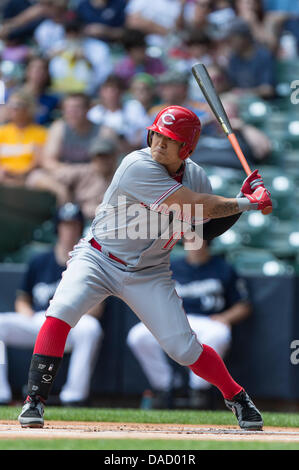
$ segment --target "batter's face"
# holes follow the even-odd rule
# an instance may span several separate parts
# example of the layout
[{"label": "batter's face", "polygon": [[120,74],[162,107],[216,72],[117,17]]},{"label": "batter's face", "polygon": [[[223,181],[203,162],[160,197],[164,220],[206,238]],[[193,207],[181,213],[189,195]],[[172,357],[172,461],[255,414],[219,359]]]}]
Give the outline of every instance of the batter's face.
[{"label": "batter's face", "polygon": [[182,163],[182,161],[179,156],[180,150],[183,144],[170,138],[156,132],[153,132],[152,138],[151,149],[152,158],[156,161],[160,163],[165,166],[170,174],[174,174],[180,167]]}]

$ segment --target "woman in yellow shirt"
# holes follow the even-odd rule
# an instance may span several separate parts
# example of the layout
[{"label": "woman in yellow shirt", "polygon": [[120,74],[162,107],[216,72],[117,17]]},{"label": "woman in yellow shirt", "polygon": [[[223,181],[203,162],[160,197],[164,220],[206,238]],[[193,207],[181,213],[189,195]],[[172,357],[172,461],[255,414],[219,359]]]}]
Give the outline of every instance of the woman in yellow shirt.
[{"label": "woman in yellow shirt", "polygon": [[28,174],[39,165],[39,158],[47,137],[47,129],[41,125],[35,124],[33,119],[35,106],[34,99],[29,95],[23,92],[16,92],[11,95],[7,104],[9,119],[9,123],[0,126],[0,182],[22,183],[26,181]]}]

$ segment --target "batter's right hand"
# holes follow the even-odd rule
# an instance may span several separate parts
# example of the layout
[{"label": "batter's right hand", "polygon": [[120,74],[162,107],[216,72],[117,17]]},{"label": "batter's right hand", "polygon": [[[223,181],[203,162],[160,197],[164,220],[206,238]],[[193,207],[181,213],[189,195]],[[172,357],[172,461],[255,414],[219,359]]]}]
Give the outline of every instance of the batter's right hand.
[{"label": "batter's right hand", "polygon": [[271,195],[269,191],[264,187],[259,187],[251,194],[244,194],[245,197],[249,200],[250,204],[250,209],[248,210],[261,210],[261,211],[266,208],[271,207],[272,209],[272,202],[270,197]]}]

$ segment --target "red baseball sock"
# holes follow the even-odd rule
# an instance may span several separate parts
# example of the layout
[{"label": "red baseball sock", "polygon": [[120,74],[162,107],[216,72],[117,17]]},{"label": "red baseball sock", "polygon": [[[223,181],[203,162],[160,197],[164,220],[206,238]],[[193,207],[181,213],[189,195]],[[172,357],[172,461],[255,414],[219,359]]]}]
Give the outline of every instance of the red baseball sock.
[{"label": "red baseball sock", "polygon": [[41,328],[37,337],[33,354],[38,354],[46,356],[59,357],[63,357],[66,341],[69,332],[71,328],[67,323],[61,320],[54,317],[48,316],[45,321]]},{"label": "red baseball sock", "polygon": [[203,351],[195,363],[189,366],[189,367],[194,373],[210,383],[216,386],[220,390],[222,394],[225,399],[231,399],[238,393],[243,389],[240,385],[235,382],[229,373],[223,361],[214,349],[209,346],[204,344],[203,347]]}]

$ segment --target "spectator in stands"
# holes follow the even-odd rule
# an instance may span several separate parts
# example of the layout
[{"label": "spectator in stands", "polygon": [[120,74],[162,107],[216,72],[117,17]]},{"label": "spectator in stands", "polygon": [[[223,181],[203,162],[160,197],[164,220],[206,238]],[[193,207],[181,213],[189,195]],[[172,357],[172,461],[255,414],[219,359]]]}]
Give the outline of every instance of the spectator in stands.
[{"label": "spectator in stands", "polygon": [[46,4],[46,11],[43,20],[36,28],[34,32],[34,38],[41,54],[46,55],[60,41],[62,41],[65,37],[65,24],[75,18],[74,15],[68,8],[69,0],[55,0]]},{"label": "spectator in stands", "polygon": [[137,73],[132,79],[130,84],[129,93],[132,98],[140,103],[143,107],[146,112],[157,102],[156,89],[156,80],[152,75],[144,73]]},{"label": "spectator in stands", "polygon": [[166,71],[166,66],[160,58],[152,57],[147,53],[146,36],[142,31],[126,29],[122,37],[122,43],[127,54],[117,62],[114,67],[114,71],[128,86],[130,81],[136,73],[146,73],[154,76],[155,77]]},{"label": "spectator in stands", "polygon": [[[63,94],[73,92],[83,92],[92,95],[100,84],[102,84],[112,70],[112,66],[109,46],[104,42],[94,38],[84,36],[82,30],[80,23],[76,20],[70,20],[64,26],[65,34],[61,40],[54,43],[51,49],[47,49],[47,54],[50,60],[49,67],[53,90]],[[42,28],[43,24],[39,26]]]},{"label": "spectator in stands", "polygon": [[[200,341],[211,346],[223,357],[231,345],[231,330],[232,326],[244,320],[250,313],[250,306],[244,281],[238,278],[232,266],[221,257],[212,255],[206,241],[200,249],[187,250],[185,255],[172,261],[171,268],[176,285],[177,294],[181,297],[191,327]],[[167,399],[173,385],[173,372],[170,364],[157,341],[142,323],[138,323],[128,332],[127,343],[140,364],[156,396],[156,407],[167,407]],[[199,377],[190,372],[189,377],[189,386],[191,390],[191,405],[203,405],[204,392],[210,389],[210,384]]]},{"label": "spectator in stands", "polygon": [[184,44],[184,57],[175,65],[176,69],[186,73],[191,70],[189,69],[196,63],[202,63],[206,65],[210,65],[213,61],[213,42],[209,36],[205,33],[197,29],[192,30],[190,29],[185,33]]},{"label": "spectator in stands", "polygon": [[34,120],[37,124],[48,125],[52,122],[55,115],[54,113],[57,109],[59,105],[59,97],[52,92],[51,91],[51,82],[48,67],[48,60],[39,56],[34,56],[29,61],[26,68],[26,79],[23,87],[24,91],[30,93],[36,100],[37,107]]},{"label": "spectator in stands", "polygon": [[87,95],[80,93],[66,95],[62,101],[62,117],[53,122],[49,130],[48,139],[44,151],[44,167],[50,170],[54,170],[59,167],[66,166],[78,163],[86,163],[90,161],[90,157],[88,149],[93,139],[99,135],[100,129],[99,125],[92,123],[87,117],[90,105],[90,100]]},{"label": "spectator in stands", "polygon": [[91,143],[89,151],[91,161],[87,164],[79,164],[58,169],[52,177],[48,175],[48,184],[49,190],[59,194],[65,194],[65,200],[74,202],[80,206],[86,221],[91,222],[95,215],[95,211],[97,207],[102,201],[103,196],[111,181],[118,164],[118,151],[117,146],[114,141],[108,139],[98,138]]},{"label": "spectator in stands", "polygon": [[[216,64],[207,67],[209,74],[218,93],[243,151],[250,166],[254,166],[256,163],[266,159],[270,152],[271,148],[271,143],[268,137],[259,129],[244,122],[239,115],[238,100],[238,95],[236,96],[224,69]],[[234,169],[243,169],[221,127],[214,117],[210,115],[210,120],[207,119],[205,125],[203,126],[200,140],[194,153],[191,158],[200,165],[224,167]]]},{"label": "spectator in stands", "polygon": [[280,28],[278,36],[279,38],[279,44],[277,52],[277,58],[280,60],[298,60],[299,56],[299,15],[288,15],[280,22]]},{"label": "spectator in stands", "polygon": [[258,42],[265,45],[269,48],[274,52],[276,51],[278,42],[278,31],[274,29],[274,24],[266,14],[264,10],[263,0],[251,0],[250,2],[247,0],[234,0],[233,5],[236,12],[237,16],[245,21],[249,25],[253,38]]},{"label": "spectator in stands", "polygon": [[236,20],[231,26],[228,36],[228,40],[231,51],[227,68],[227,72],[230,80],[236,92],[243,94],[250,93],[266,99],[270,99],[274,96],[275,82],[275,58],[269,49],[254,42],[250,28],[244,20]]},{"label": "spectator in stands", "polygon": [[125,136],[127,141],[132,147],[134,149],[147,146],[146,139],[147,141],[147,134],[146,127],[150,125],[151,121],[148,113],[151,108],[156,104],[157,100],[155,89],[156,82],[153,76],[145,73],[138,73],[132,79],[127,100],[124,103],[124,113],[126,117],[126,132]]},{"label": "spectator in stands", "polygon": [[5,5],[3,9],[3,23],[0,28],[0,39],[5,39],[16,40],[21,44],[32,37],[34,30],[43,18],[46,13],[46,4],[50,2],[50,0],[9,0]]},{"label": "spectator in stands", "polygon": [[130,29],[140,30],[145,34],[149,45],[155,45],[160,47],[167,46],[165,37],[177,29],[178,24],[181,20],[182,12],[184,9],[186,1],[184,0],[153,0],[149,3],[148,0],[129,0],[126,10],[126,27]]},{"label": "spectator in stands", "polygon": [[46,128],[34,123],[35,107],[35,102],[32,96],[20,91],[11,95],[7,104],[9,121],[7,124],[0,126],[0,182],[8,184],[25,184],[32,171],[41,163],[40,158],[43,147],[46,141],[47,133]]},{"label": "spectator in stands", "polygon": [[79,20],[84,26],[84,35],[107,41],[115,41],[119,40],[122,34],[125,21],[125,14],[126,0],[82,0],[77,7],[75,11]]},{"label": "spectator in stands", "polygon": [[50,127],[42,158],[42,168],[37,170],[32,174],[29,182],[31,187],[52,191],[56,194],[59,205],[70,200],[68,185],[60,184],[56,175],[60,175],[64,171],[66,175],[68,171],[72,172],[72,166],[80,164],[89,164],[91,161],[91,156],[89,150],[91,143],[100,135],[104,137],[116,138],[116,134],[112,129],[92,123],[87,117],[87,115],[90,105],[90,98],[83,94],[78,93],[66,96],[62,102],[62,117],[53,122]]},{"label": "spectator in stands", "polygon": [[120,136],[124,136],[125,132],[126,122],[123,110],[123,105],[122,100],[125,89],[124,84],[121,78],[115,75],[110,75],[98,90],[98,94],[99,98],[98,103],[89,110],[87,116],[90,121],[98,125],[103,125],[113,129]]},{"label": "spectator in stands", "polygon": [[202,100],[202,94],[193,76],[190,72],[192,66],[197,63],[202,63],[207,66],[213,63],[215,59],[215,42],[203,31],[196,29],[189,29],[184,32],[184,38],[181,46],[177,49],[168,52],[172,60],[172,69],[182,73],[189,74],[189,97],[193,100]]},{"label": "spectator in stands", "polygon": [[[57,241],[54,247],[48,251],[34,256],[30,261],[21,286],[16,296],[15,307],[15,312],[0,314],[0,340],[7,346],[14,346],[26,348],[33,348],[37,334],[45,318],[45,312],[60,280],[69,258],[69,254],[82,235],[84,220],[81,212],[78,206],[69,203],[59,208],[56,218],[57,236]],[[61,404],[67,405],[85,405],[89,396],[90,382],[96,357],[102,338],[102,329],[98,319],[103,311],[103,307],[99,305],[82,317],[72,332],[68,340],[67,351],[72,352],[66,381],[60,393]],[[12,395],[7,376],[7,364],[0,366],[0,404],[9,404],[12,399]]]},{"label": "spectator in stands", "polygon": [[186,5],[187,14],[181,19],[182,23],[181,24],[181,29],[187,30],[192,29],[196,30],[197,29],[201,30],[203,33],[206,29],[208,24],[208,15],[213,11],[212,0],[196,0]]},{"label": "spectator in stands", "polygon": [[189,97],[189,74],[175,71],[167,71],[158,78],[157,93],[160,99],[160,103],[149,110],[149,116],[153,119],[164,106],[175,105],[184,106],[190,109],[197,114],[200,119],[204,122],[211,119],[211,115],[209,107],[204,99],[193,101]]}]

